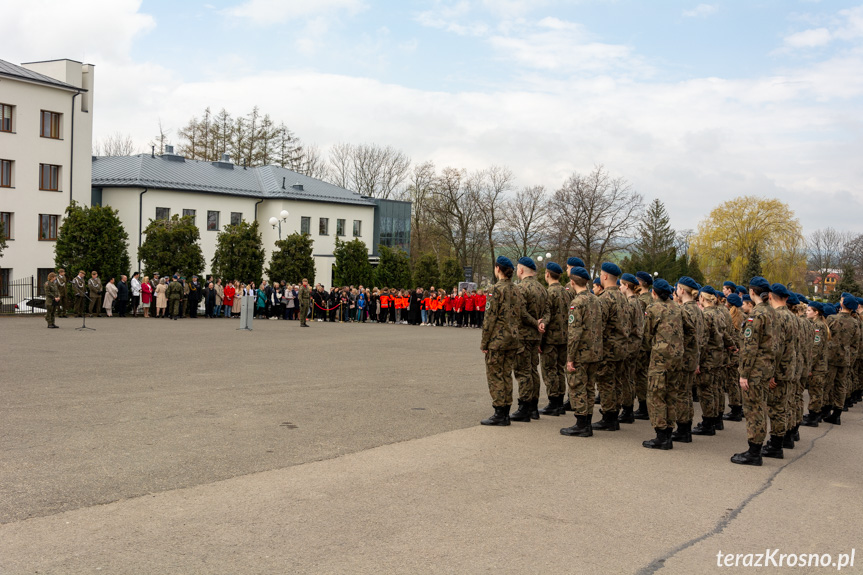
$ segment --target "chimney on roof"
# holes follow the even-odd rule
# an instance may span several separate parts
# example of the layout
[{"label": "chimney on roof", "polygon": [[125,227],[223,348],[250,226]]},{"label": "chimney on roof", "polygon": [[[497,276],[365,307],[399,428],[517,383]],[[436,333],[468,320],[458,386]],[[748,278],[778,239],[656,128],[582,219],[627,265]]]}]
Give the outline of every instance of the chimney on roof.
[{"label": "chimney on roof", "polygon": [[155,158],[155,145],[152,145],[151,148],[151,158]]},{"label": "chimney on roof", "polygon": [[292,188],[299,191],[303,191],[304,189],[303,185],[301,183],[297,182],[296,184],[292,185]]},{"label": "chimney on roof", "polygon": [[172,145],[165,145],[164,150],[165,148],[165,154],[172,155],[174,154],[174,146]]},{"label": "chimney on roof", "polygon": [[226,163],[230,163],[231,162],[231,158],[230,154],[225,153],[223,154],[222,155],[222,162]]},{"label": "chimney on roof", "polygon": [[282,188],[283,190],[286,189],[286,177],[283,177]]}]

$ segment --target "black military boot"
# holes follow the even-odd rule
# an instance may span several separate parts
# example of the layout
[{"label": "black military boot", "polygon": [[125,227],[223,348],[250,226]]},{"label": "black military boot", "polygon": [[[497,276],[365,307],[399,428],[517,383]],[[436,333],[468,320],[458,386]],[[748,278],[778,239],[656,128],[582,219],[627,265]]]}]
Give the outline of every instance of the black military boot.
[{"label": "black military boot", "polygon": [[713,421],[714,418],[707,417],[703,417],[701,422],[697,426],[692,429],[691,433],[692,435],[707,436],[715,436],[715,429]]},{"label": "black military boot", "polygon": [[837,425],[841,425],[841,419],[842,409],[838,407],[833,407],[831,414],[823,418],[823,422]]},{"label": "black military boot", "polygon": [[601,403],[601,399],[599,394],[597,393],[595,397],[594,405],[598,405]]},{"label": "black military boot", "polygon": [[715,417],[711,418],[714,425],[714,429],[718,431],[724,430],[724,426],[723,421],[721,416],[719,417]]},{"label": "black military boot", "polygon": [[646,400],[639,400],[639,406],[637,410],[633,414],[634,419],[639,420],[649,420],[649,414],[647,406]]},{"label": "black military boot", "polygon": [[494,406],[494,414],[488,418],[481,421],[481,425],[494,426],[506,426],[510,425],[510,419],[509,414],[510,410],[510,406]]},{"label": "black military boot", "polygon": [[692,425],[691,421],[688,422],[678,422],[676,431],[672,433],[672,440],[677,442],[686,443],[692,443],[692,432],[691,434]]},{"label": "black military boot", "polygon": [[724,420],[738,422],[742,421],[743,417],[743,411],[742,406],[730,406],[730,412],[723,415],[722,418]]},{"label": "black military boot", "polygon": [[804,426],[815,427],[819,427],[819,421],[820,417],[817,413],[810,411],[803,419],[801,424]]},{"label": "black military boot", "polygon": [[731,462],[736,464],[756,466],[762,466],[762,448],[761,444],[754,443],[750,442],[748,451],[736,454],[731,458]]},{"label": "black military boot", "polygon": [[538,398],[537,398],[530,401],[529,406],[530,411],[529,411],[531,419],[537,420],[541,418],[540,417],[538,406]]},{"label": "black military boot", "polygon": [[800,440],[799,428],[799,424],[794,426],[793,431],[793,439],[795,442],[799,442]]},{"label": "black military boot", "polygon": [[849,410],[853,405],[850,399],[851,398],[846,398],[845,402],[844,403],[842,411],[844,412]]},{"label": "black military boot", "polygon": [[783,437],[782,445],[783,449],[794,449],[794,441],[793,430],[789,430]]},{"label": "black military boot", "polygon": [[563,401],[563,405],[562,407],[564,412],[567,412],[574,411],[571,405],[571,401],[569,397],[564,397],[562,401]]},{"label": "black military boot", "polygon": [[820,420],[818,421],[824,421],[826,417],[830,416],[832,411],[832,406],[825,404],[822,408],[820,414]]},{"label": "black military boot", "polygon": [[549,402],[547,406],[539,410],[539,414],[544,415],[556,416],[563,415],[565,412],[563,405],[563,396],[548,397]]},{"label": "black military boot", "polygon": [[671,428],[656,428],[656,438],[642,442],[643,447],[652,449],[667,450],[673,449],[672,434]]},{"label": "black military boot", "polygon": [[783,445],[783,436],[771,435],[768,443],[764,445],[761,451],[762,457],[767,457],[779,459],[784,459],[782,443]]},{"label": "black military boot", "polygon": [[574,437],[590,437],[593,435],[592,424],[591,426],[592,415],[584,416],[580,416],[576,416],[576,424],[570,427],[559,429],[562,435]]},{"label": "black military boot", "polygon": [[618,415],[616,411],[604,412],[601,421],[592,424],[592,430],[615,431],[620,430],[618,419]]},{"label": "black military boot", "polygon": [[619,423],[633,424],[635,420],[634,417],[633,405],[627,406],[622,406],[622,411],[620,414],[618,419]]},{"label": "black military boot", "polygon": [[510,421],[526,422],[530,422],[531,418],[530,413],[530,406],[531,402],[529,401],[518,400],[518,408],[515,412],[510,415]]}]

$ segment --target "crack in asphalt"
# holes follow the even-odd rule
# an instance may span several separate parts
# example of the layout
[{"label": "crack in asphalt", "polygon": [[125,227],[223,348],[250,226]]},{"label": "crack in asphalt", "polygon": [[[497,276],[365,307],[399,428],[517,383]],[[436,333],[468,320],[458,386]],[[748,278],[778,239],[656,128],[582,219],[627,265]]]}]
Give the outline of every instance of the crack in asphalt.
[{"label": "crack in asphalt", "polygon": [[835,426],[828,424],[829,428],[821,434],[812,439],[808,448],[797,457],[785,463],[775,470],[760,487],[748,496],[733,510],[717,522],[713,529],[695,538],[689,540],[675,547],[662,556],[655,559],[650,563],[637,571],[634,575],[652,575],[663,568],[666,562],[681,552],[697,544],[723,532],[726,527],[745,509],[748,504],[771,487],[776,477],[786,468],[806,456],[815,447],[815,442],[829,434]]}]

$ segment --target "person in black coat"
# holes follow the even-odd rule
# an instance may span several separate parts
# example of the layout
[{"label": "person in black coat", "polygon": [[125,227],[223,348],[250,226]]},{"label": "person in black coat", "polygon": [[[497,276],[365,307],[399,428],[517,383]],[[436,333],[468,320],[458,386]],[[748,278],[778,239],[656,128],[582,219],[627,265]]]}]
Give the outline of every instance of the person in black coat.
[{"label": "person in black coat", "polygon": [[193,275],[191,281],[188,285],[189,292],[187,298],[188,304],[187,309],[190,318],[196,318],[197,316],[198,306],[202,295],[201,292],[201,286],[196,275]]},{"label": "person in black coat", "polygon": [[423,295],[423,288],[419,287],[411,293],[409,303],[409,316],[408,320],[411,325],[419,325],[421,322],[421,310]]},{"label": "person in black coat", "polygon": [[212,282],[209,282],[207,286],[204,290],[205,312],[206,317],[210,318],[214,317],[214,313],[216,297],[216,291]]},{"label": "person in black coat", "polygon": [[117,309],[119,317],[126,317],[126,311],[130,296],[128,286],[126,282],[128,276],[122,275],[120,280],[117,284]]}]

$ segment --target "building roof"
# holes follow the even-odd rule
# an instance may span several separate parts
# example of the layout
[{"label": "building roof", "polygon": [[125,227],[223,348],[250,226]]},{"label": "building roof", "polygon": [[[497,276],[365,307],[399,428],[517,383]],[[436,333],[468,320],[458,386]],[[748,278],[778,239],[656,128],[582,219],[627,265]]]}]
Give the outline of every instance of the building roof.
[{"label": "building roof", "polygon": [[0,76],[9,77],[26,81],[48,85],[59,88],[76,91],[86,92],[87,90],[75,86],[55,79],[45,75],[11,63],[4,60],[0,60]]},{"label": "building roof", "polygon": [[96,187],[124,187],[147,188],[201,192],[264,199],[286,199],[374,206],[374,200],[360,194],[278,166],[265,166],[245,168],[224,162],[211,162],[185,159],[180,156],[169,154],[160,155],[142,154],[133,156],[94,157],[92,163],[92,185]]}]

